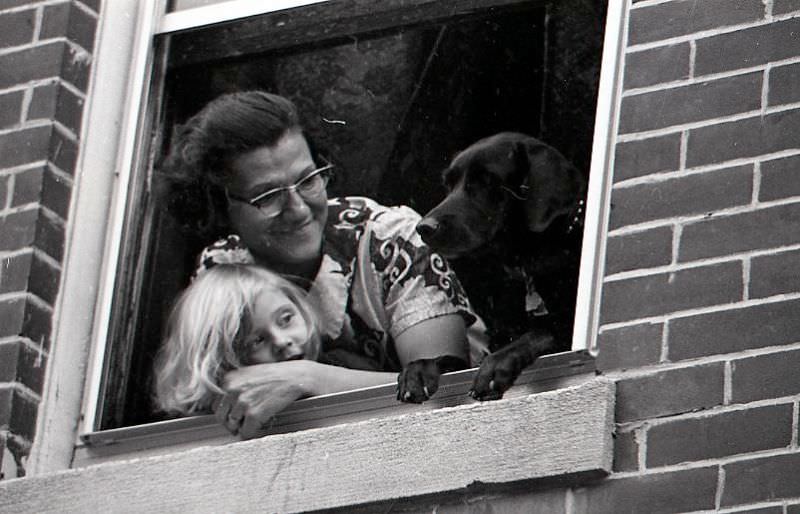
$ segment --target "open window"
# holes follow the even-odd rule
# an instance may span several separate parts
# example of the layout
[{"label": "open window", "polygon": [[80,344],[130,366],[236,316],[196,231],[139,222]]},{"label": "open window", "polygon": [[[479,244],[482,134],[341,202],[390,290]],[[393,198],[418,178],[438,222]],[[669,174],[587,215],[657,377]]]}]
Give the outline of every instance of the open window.
[{"label": "open window", "polygon": [[[444,196],[439,174],[455,153],[480,138],[501,131],[520,131],[539,138],[556,148],[591,178],[584,252],[573,353],[546,359],[544,370],[526,374],[528,384],[591,369],[585,350],[592,346],[598,263],[602,261],[603,191],[608,164],[608,122],[597,132],[596,121],[606,22],[605,0],[496,0],[422,1],[379,0],[295,1],[290,9],[239,1],[173,0],[153,41],[149,83],[139,120],[135,163],[122,197],[125,215],[118,228],[119,246],[107,276],[108,301],[100,308],[107,319],[99,338],[93,389],[90,393],[84,440],[91,445],[118,438],[124,427],[149,424],[139,435],[164,430],[163,418],[152,406],[152,367],[168,310],[177,293],[187,285],[200,249],[209,243],[184,234],[156,202],[159,158],[166,152],[172,130],[220,93],[260,88],[286,96],[298,105],[304,127],[317,149],[334,160],[340,170],[328,196],[355,195],[371,197],[386,205],[405,204],[424,214]],[[281,431],[311,426],[331,404],[360,405],[374,395],[392,395],[388,388],[376,388],[339,397],[307,400],[288,416]],[[470,373],[464,371],[444,380],[443,406],[466,391]],[[178,420],[181,431],[219,432],[210,419]],[[610,96],[615,88],[612,75],[604,93]]]}]

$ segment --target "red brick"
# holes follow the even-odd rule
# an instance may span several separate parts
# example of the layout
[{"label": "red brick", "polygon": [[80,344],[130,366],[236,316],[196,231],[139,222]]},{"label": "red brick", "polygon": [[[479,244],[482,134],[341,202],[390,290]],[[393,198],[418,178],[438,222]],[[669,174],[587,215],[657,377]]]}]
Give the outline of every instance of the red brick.
[{"label": "red brick", "polygon": [[800,275],[797,270],[800,265],[800,251],[788,251],[753,258],[751,263],[750,282],[750,298],[762,298],[784,293],[791,293],[800,291]]},{"label": "red brick", "polygon": [[657,84],[688,78],[690,70],[690,46],[688,42],[675,45],[665,46],[627,54],[625,58],[625,65],[624,88],[629,89],[650,86]]},{"label": "red brick", "polygon": [[791,64],[791,65],[775,67],[770,72],[769,81],[768,104],[771,106],[796,102],[800,101],[800,64]]},{"label": "red brick", "polygon": [[740,262],[727,262],[719,264],[634,278],[613,281],[604,283],[602,291],[601,316],[602,323],[613,323],[660,315],[700,307],[717,305],[741,300],[743,295],[742,268]]},{"label": "red brick", "polygon": [[42,179],[44,166],[18,172],[14,175],[14,187],[11,202],[11,206],[18,206],[30,203],[41,201]]},{"label": "red brick", "polygon": [[573,508],[572,512],[576,514],[602,514],[643,513],[654,514],[708,510],[714,510],[718,476],[718,471],[716,467],[697,468],[665,473],[657,473],[605,480],[594,485],[574,490]]},{"label": "red brick", "polygon": [[41,203],[57,214],[63,219],[67,219],[69,211],[71,196],[71,183],[48,167],[44,172]]},{"label": "red brick", "polygon": [[52,128],[51,126],[40,126],[7,133],[5,134],[0,134],[0,168],[12,167],[46,159],[48,155],[48,150]]},{"label": "red brick", "polygon": [[661,350],[661,343],[663,327],[663,323],[644,323],[610,330],[603,330],[599,335],[598,346],[599,350],[596,363],[597,369],[601,371],[606,371],[614,369],[630,369],[658,363],[660,358]]},{"label": "red brick", "polygon": [[62,65],[65,44],[61,42],[55,42],[0,55],[0,88],[7,88],[14,85],[26,83],[30,81],[59,76]]},{"label": "red brick", "polygon": [[666,226],[636,232],[623,235],[611,236],[607,241],[605,273],[608,275],[624,271],[628,271],[636,269],[645,269],[669,264],[672,260],[672,249],[673,231],[672,227]]},{"label": "red brick", "polygon": [[629,37],[628,41],[631,45],[671,38],[711,29],[762,19],[764,15],[764,7],[760,0],[704,0],[700,2],[689,0],[682,0],[663,3],[654,6],[631,10]]},{"label": "red brick", "polygon": [[25,313],[23,326],[20,335],[26,337],[42,347],[44,351],[49,351],[50,338],[52,327],[52,315],[51,311],[43,307],[38,303],[28,300],[25,306]]},{"label": "red brick", "polygon": [[54,305],[59,288],[60,270],[54,267],[34,252],[32,259],[30,276],[29,281],[29,292],[37,296],[49,304]]},{"label": "red brick", "polygon": [[758,502],[800,497],[800,481],[797,476],[797,471],[800,467],[800,453],[795,452],[781,455],[753,459],[731,463],[723,466],[725,474],[725,483],[721,503],[723,507],[739,505],[745,505]]},{"label": "red brick", "polygon": [[781,158],[763,162],[761,166],[761,183],[759,193],[759,201],[765,201],[776,200],[796,196],[800,196],[800,156],[792,156],[794,157]]},{"label": "red brick", "polygon": [[95,21],[93,17],[77,7],[71,2],[46,6],[44,9],[40,39],[44,39],[60,37],[67,37],[91,53],[94,45]]},{"label": "red brick", "polygon": [[88,84],[91,56],[84,51],[79,51],[65,43],[61,43],[62,49],[62,67],[60,73],[61,78],[75,86],[81,91],[86,92]]},{"label": "red brick", "polygon": [[22,45],[32,42],[35,22],[35,9],[26,10],[0,14],[0,34],[2,34],[2,46],[7,47]]},{"label": "red brick", "polygon": [[797,148],[796,134],[800,131],[800,110],[789,110],[761,116],[756,116],[740,120],[690,130],[687,148],[687,166],[691,167],[728,161],[733,159],[746,158]]},{"label": "red brick", "polygon": [[800,10],[800,0],[773,0],[773,14],[778,15]]},{"label": "red brick", "polygon": [[37,209],[28,210],[9,214],[0,217],[0,251],[15,250],[31,246],[35,239],[36,233],[36,226],[39,215]]},{"label": "red brick", "polygon": [[16,125],[20,123],[22,103],[24,94],[21,90],[0,95],[0,129],[4,129]]},{"label": "red brick", "polygon": [[800,368],[800,350],[788,351],[734,360],[732,362],[732,401],[736,403],[745,403],[755,401],[795,395],[800,394],[800,377],[797,372]]},{"label": "red brick", "polygon": [[24,298],[16,298],[12,299],[0,300],[0,337],[16,336],[20,334],[24,323],[26,302]]},{"label": "red brick", "polygon": [[786,514],[800,514],[800,504],[795,504],[791,505],[787,506]]},{"label": "red brick", "polygon": [[800,19],[795,18],[696,40],[695,72],[696,76],[756,66],[793,57],[800,55]]},{"label": "red brick", "polygon": [[53,130],[52,133],[49,158],[59,169],[70,174],[74,173],[76,161],[77,161],[78,147],[75,141],[67,137],[58,130]]},{"label": "red brick", "polygon": [[7,175],[0,175],[0,210],[7,208],[7,200],[9,187],[10,177]]},{"label": "red brick", "polygon": [[746,251],[776,248],[800,242],[800,203],[766,208],[732,215],[716,216],[686,225],[683,230],[680,242],[678,260],[683,262],[712,257],[723,256]]},{"label": "red brick", "polygon": [[747,74],[625,97],[622,99],[619,132],[624,133],[641,132],[755,110],[760,108],[763,72],[756,72]]},{"label": "red brick", "polygon": [[784,404],[724,413],[700,418],[679,420],[654,426],[649,429],[647,436],[647,468],[703,460],[786,447],[790,445],[792,438],[793,404]]},{"label": "red brick", "polygon": [[658,172],[679,170],[680,164],[680,153],[681,135],[676,133],[663,136],[616,144],[613,181],[617,182]]},{"label": "red brick", "polygon": [[12,256],[6,257],[0,260],[0,294],[19,291],[26,291],[33,258],[32,251]]},{"label": "red brick", "polygon": [[800,331],[800,301],[794,300],[753,306],[675,319],[669,322],[668,342],[670,359],[674,361],[699,357],[737,352],[745,350],[798,342]]},{"label": "red brick", "polygon": [[15,389],[5,388],[7,389],[0,389],[0,430],[7,429],[13,434],[21,436],[29,440],[33,439],[35,432],[36,420],[38,409],[38,402],[22,395]]},{"label": "red brick", "polygon": [[633,432],[619,433],[614,434],[614,450],[613,471],[617,472],[634,471],[638,469],[638,459],[639,445],[636,439],[634,431]]},{"label": "red brick", "polygon": [[65,242],[65,228],[62,224],[55,221],[49,216],[41,215],[37,224],[35,246],[43,251],[59,262],[62,261]]},{"label": "red brick", "polygon": [[80,133],[84,101],[61,84],[51,83],[35,88],[28,111],[28,120],[44,119],[57,120],[77,135]]},{"label": "red brick", "polygon": [[745,165],[709,172],[689,175],[652,183],[642,184],[613,190],[611,200],[614,207],[610,214],[610,226],[613,228],[666,218],[707,213],[731,207],[750,204],[752,198],[753,178],[753,165]]},{"label": "red brick", "polygon": [[617,382],[616,420],[619,423],[672,415],[714,407],[723,404],[724,384],[724,367],[721,362],[703,365],[669,370],[642,377],[622,379]]},{"label": "red brick", "polygon": [[42,389],[46,359],[40,352],[34,350],[19,340],[15,342],[0,343],[0,382],[16,382],[21,383],[37,393],[41,393]]}]

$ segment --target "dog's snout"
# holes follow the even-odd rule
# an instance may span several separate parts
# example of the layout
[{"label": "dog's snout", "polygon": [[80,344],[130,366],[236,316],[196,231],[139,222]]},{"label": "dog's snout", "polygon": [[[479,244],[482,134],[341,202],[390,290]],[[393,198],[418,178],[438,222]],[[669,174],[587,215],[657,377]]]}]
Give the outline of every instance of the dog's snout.
[{"label": "dog's snout", "polygon": [[438,230],[440,225],[438,221],[432,218],[428,218],[426,217],[417,224],[416,230],[423,240],[427,243],[434,235]]}]

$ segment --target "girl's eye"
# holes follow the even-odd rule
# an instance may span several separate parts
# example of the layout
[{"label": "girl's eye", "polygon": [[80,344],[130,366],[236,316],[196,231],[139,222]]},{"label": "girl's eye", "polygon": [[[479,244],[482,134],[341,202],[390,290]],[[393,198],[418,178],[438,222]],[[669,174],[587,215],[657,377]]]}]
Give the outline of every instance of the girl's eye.
[{"label": "girl's eye", "polygon": [[265,337],[263,336],[258,336],[253,339],[251,343],[253,347],[258,347],[263,346],[267,342]]},{"label": "girl's eye", "polygon": [[291,311],[284,311],[279,315],[278,320],[278,325],[281,327],[285,327],[289,325],[292,321],[294,317],[294,313]]}]

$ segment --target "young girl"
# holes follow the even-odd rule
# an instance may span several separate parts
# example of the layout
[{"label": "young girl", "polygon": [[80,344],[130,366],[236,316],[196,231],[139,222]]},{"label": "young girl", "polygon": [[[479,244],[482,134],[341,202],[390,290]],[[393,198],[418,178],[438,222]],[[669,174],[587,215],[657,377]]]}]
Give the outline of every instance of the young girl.
[{"label": "young girl", "polygon": [[169,317],[165,342],[156,364],[156,392],[158,405],[166,411],[183,415],[210,411],[214,398],[224,393],[219,385],[225,372],[248,365],[302,359],[317,360],[320,350],[320,340],[315,313],[306,299],[304,291],[280,276],[257,266],[238,264],[218,264],[201,273],[180,296]]}]

